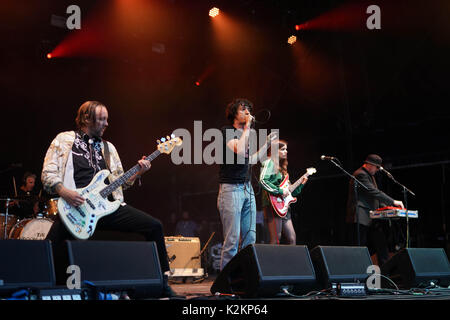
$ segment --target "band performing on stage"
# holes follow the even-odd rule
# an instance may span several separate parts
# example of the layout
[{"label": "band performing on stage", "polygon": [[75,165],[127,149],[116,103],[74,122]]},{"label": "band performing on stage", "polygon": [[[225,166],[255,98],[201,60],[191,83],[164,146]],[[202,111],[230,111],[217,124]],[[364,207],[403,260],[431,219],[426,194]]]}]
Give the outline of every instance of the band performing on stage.
[{"label": "band performing on stage", "polygon": [[[2,44],[0,86],[5,93],[2,102],[3,156],[0,160],[0,303],[4,300],[243,300],[391,300],[412,299],[450,300],[449,181],[448,119],[448,69],[449,21],[442,14],[450,6],[442,1],[424,6],[420,1],[367,3],[360,1],[229,1],[220,9],[205,1],[102,1],[80,0],[66,5],[60,1],[36,4],[7,1],[0,5]],[[191,304],[186,310],[170,310],[183,315],[204,311],[216,316],[224,310],[196,309]],[[254,304],[240,313],[274,315],[274,311]]]},{"label": "band performing on stage", "polygon": [[[39,240],[50,240],[52,244],[56,275],[64,277],[60,269],[64,267],[64,241],[90,239],[98,229],[141,234],[144,241],[152,241],[156,243],[158,259],[163,278],[163,297],[177,297],[169,284],[169,276],[173,270],[169,267],[170,258],[167,252],[165,238],[164,227],[161,221],[125,202],[123,191],[133,186],[136,180],[150,169],[152,160],[162,153],[170,154],[175,146],[180,146],[182,141],[173,135],[159,141],[157,150],[149,156],[143,156],[132,169],[125,173],[117,150],[111,142],[102,139],[108,124],[108,109],[103,103],[96,101],[87,101],[78,108],[75,121],[76,127],[73,131],[60,132],[52,141],[46,153],[41,174],[43,190],[34,191],[36,174],[25,172],[21,186],[17,191],[14,179],[14,195],[5,199],[5,213],[1,216],[2,239]],[[294,183],[290,182],[287,167],[287,142],[278,138],[277,133],[269,134],[259,150],[251,155],[249,151],[250,140],[256,136],[250,134],[254,124],[253,103],[246,99],[234,99],[226,107],[226,118],[230,123],[221,129],[223,136],[223,161],[220,165],[217,205],[223,230],[223,242],[220,255],[220,272],[243,249],[256,243],[256,218],[257,204],[252,183],[252,168],[258,161],[262,161],[258,183],[262,187],[261,203],[266,231],[271,245],[297,245],[296,233],[292,220],[291,204],[297,202],[310,176],[318,171],[312,167]],[[402,201],[395,200],[379,189],[374,175],[380,170],[392,175],[382,167],[382,158],[375,154],[369,154],[360,168],[354,172],[349,181],[347,208],[348,241],[345,245],[367,247],[375,264],[382,266],[389,258],[388,240],[384,222],[386,215],[380,215],[386,207],[404,214],[395,217],[405,216],[418,217],[417,211],[406,210]],[[328,160],[336,164],[337,158],[322,156],[320,160]]]}]

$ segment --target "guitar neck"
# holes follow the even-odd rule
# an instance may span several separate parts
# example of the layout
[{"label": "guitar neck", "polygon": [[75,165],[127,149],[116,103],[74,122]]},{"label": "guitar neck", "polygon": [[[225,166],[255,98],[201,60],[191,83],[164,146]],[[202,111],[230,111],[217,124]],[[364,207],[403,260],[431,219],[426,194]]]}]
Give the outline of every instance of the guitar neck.
[{"label": "guitar neck", "polygon": [[291,192],[292,193],[301,183],[303,179],[304,178],[308,176],[308,173],[306,173],[298,179],[295,183],[289,186],[289,192]]},{"label": "guitar neck", "polygon": [[[138,172],[141,168],[139,164],[136,164],[136,165],[123,174],[118,178],[110,184],[100,191],[101,196],[105,198],[109,196],[110,194],[121,186],[125,183],[134,175]],[[157,157],[162,153],[158,150],[156,150],[150,155],[145,158],[145,160],[153,161],[156,157]]]}]

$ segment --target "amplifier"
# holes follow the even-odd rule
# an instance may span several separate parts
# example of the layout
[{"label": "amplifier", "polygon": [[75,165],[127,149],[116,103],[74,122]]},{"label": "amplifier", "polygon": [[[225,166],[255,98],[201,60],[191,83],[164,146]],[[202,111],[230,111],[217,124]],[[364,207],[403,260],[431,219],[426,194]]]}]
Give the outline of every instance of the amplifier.
[{"label": "amplifier", "polygon": [[[165,237],[165,243],[169,260],[170,266],[172,273],[176,271],[173,269],[192,269],[193,273],[196,273],[197,270],[201,268],[200,241],[198,237]],[[184,271],[180,274],[187,274]],[[177,270],[177,273],[180,273],[180,270]]]}]

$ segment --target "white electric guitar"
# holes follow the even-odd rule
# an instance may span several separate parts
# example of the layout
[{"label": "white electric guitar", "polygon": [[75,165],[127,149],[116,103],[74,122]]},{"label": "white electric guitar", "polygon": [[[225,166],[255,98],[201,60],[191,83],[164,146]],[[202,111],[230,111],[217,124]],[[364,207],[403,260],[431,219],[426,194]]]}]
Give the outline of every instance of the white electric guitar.
[{"label": "white electric guitar", "polygon": [[[59,214],[65,226],[76,239],[87,239],[92,236],[94,232],[99,219],[116,211],[121,204],[120,200],[109,201],[108,196],[127,181],[142,168],[137,164],[114,181],[108,185],[104,183],[110,174],[109,170],[101,170],[96,174],[88,186],[81,188],[75,190],[85,199],[84,203],[78,207],[74,207],[68,204],[61,196],[58,201],[58,206]],[[152,161],[162,153],[170,154],[175,146],[182,145],[182,140],[172,134],[172,137],[162,138],[162,142],[158,140],[157,150],[144,159]]]},{"label": "white electric guitar", "polygon": [[287,175],[280,185],[281,190],[288,189],[290,193],[288,196],[284,197],[281,195],[275,195],[269,194],[270,201],[274,210],[281,218],[285,217],[288,211],[290,204],[296,202],[297,198],[293,197],[291,194],[300,184],[304,179],[313,174],[316,173],[316,169],[312,167],[307,169],[307,172],[301,177],[292,185],[289,184],[289,175]]}]

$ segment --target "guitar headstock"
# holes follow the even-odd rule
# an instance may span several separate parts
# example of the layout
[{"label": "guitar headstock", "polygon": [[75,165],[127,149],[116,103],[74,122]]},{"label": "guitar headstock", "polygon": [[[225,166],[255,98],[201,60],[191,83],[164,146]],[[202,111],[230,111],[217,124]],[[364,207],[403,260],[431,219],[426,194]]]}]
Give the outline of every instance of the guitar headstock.
[{"label": "guitar headstock", "polygon": [[168,135],[165,139],[164,137],[159,140],[157,140],[158,146],[157,144],[157,149],[162,153],[170,154],[172,151],[176,146],[181,146],[182,142],[181,138],[177,137],[173,134],[169,137]]},{"label": "guitar headstock", "polygon": [[317,172],[316,168],[312,167],[308,168],[307,169],[307,175],[311,175],[316,173]]}]

